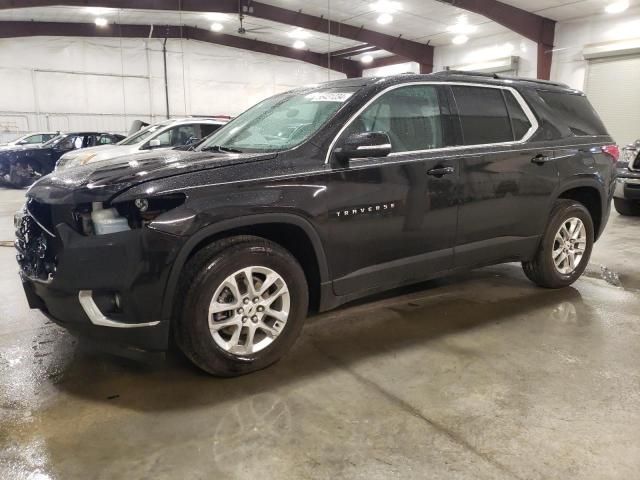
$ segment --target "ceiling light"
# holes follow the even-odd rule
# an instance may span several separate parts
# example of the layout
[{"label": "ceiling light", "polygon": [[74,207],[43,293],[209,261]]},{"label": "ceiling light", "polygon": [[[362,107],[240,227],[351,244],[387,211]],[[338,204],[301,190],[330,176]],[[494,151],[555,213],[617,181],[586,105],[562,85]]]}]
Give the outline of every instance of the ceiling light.
[{"label": "ceiling light", "polygon": [[226,14],[217,12],[211,12],[206,15],[207,19],[217,22],[224,22],[229,20],[229,18]]},{"label": "ceiling light", "polygon": [[306,43],[302,40],[296,40],[293,44],[293,48],[300,49],[302,49],[306,47]]},{"label": "ceiling light", "polygon": [[305,39],[311,37],[311,34],[307,31],[299,27],[287,33],[288,36],[292,38],[299,39]]},{"label": "ceiling light", "polygon": [[458,23],[447,27],[447,31],[454,34],[467,35],[475,32],[479,28],[476,26],[465,23]]},{"label": "ceiling light", "polygon": [[218,32],[222,31],[224,28],[224,27],[221,23],[215,22],[213,23],[212,23],[210,27],[211,31]]},{"label": "ceiling light", "polygon": [[392,15],[387,13],[382,13],[384,14],[379,15],[377,19],[377,23],[383,25],[389,24],[393,21],[393,17]]},{"label": "ceiling light", "polygon": [[374,59],[372,55],[371,55],[368,54],[361,57],[360,61],[365,64],[369,64],[373,62]]},{"label": "ceiling light", "polygon": [[620,13],[626,10],[629,6],[629,1],[627,0],[620,0],[622,1],[618,1],[611,3],[605,7],[605,11],[608,13],[613,14]]},{"label": "ceiling light", "polygon": [[456,45],[458,45],[465,44],[469,39],[469,37],[465,35],[457,35],[452,39],[452,43]]},{"label": "ceiling light", "polygon": [[95,16],[104,15],[105,15],[111,12],[111,9],[103,7],[87,7],[86,9],[87,13],[88,13]]},{"label": "ceiling light", "polygon": [[397,1],[383,0],[379,0],[370,5],[372,9],[376,12],[389,14],[394,13],[402,8],[401,4]]},{"label": "ceiling light", "polygon": [[99,17],[94,20],[96,26],[101,27],[106,27],[108,24],[107,18]]}]

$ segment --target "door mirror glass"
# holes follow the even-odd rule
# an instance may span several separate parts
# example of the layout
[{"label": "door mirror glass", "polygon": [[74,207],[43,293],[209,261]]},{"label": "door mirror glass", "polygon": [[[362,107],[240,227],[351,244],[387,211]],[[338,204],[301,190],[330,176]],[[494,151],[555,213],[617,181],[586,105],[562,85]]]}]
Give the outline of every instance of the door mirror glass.
[{"label": "door mirror glass", "polygon": [[391,141],[389,135],[385,132],[358,132],[350,135],[345,139],[341,146],[334,150],[334,154],[338,160],[345,161],[354,158],[384,157],[391,153]]},{"label": "door mirror glass", "polygon": [[161,146],[161,140],[156,138],[149,141],[149,148],[157,148]]}]

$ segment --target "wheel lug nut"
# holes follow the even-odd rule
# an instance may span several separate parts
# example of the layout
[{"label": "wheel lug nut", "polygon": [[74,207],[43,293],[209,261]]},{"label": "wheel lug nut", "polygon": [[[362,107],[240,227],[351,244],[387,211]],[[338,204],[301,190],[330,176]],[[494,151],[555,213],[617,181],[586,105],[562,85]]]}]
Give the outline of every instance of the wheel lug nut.
[{"label": "wheel lug nut", "polygon": [[258,306],[257,310],[260,312],[263,312],[264,311],[264,307],[262,306]]},{"label": "wheel lug nut", "polygon": [[253,303],[257,303],[256,304],[259,302],[259,298],[257,297],[253,299]]},{"label": "wheel lug nut", "polygon": [[244,309],[242,308],[238,308],[237,313],[241,314],[244,313]]},{"label": "wheel lug nut", "polygon": [[250,302],[248,298],[245,298],[243,301],[243,303],[246,305],[250,303],[248,302]]},{"label": "wheel lug nut", "polygon": [[248,321],[248,317],[244,316],[242,318],[242,323],[246,323]]},{"label": "wheel lug nut", "polygon": [[253,323],[257,323],[258,321],[258,317],[254,315],[251,319],[253,322]]}]

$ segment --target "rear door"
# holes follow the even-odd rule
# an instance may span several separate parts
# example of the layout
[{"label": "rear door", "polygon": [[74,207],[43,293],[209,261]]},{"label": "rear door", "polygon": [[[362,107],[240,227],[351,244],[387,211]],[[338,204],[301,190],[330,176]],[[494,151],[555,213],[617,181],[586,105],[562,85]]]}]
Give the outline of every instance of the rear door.
[{"label": "rear door", "polygon": [[388,288],[420,280],[452,267],[456,222],[457,161],[439,149],[450,145],[448,106],[444,87],[424,84],[411,84],[392,89],[381,95],[350,123],[336,143],[337,148],[347,136],[353,133],[383,131],[391,138],[392,152],[388,157],[353,159],[347,165],[334,166],[327,192],[329,215],[330,265],[334,279],[334,292],[339,295]]},{"label": "rear door", "polygon": [[525,256],[535,249],[546,222],[549,199],[558,182],[558,173],[554,158],[554,152],[527,141],[536,131],[537,121],[523,98],[515,89],[487,86],[452,85],[451,89],[459,115],[464,145],[468,147],[460,159],[460,206],[458,212],[458,226],[455,251],[455,266],[460,267],[473,266]]}]

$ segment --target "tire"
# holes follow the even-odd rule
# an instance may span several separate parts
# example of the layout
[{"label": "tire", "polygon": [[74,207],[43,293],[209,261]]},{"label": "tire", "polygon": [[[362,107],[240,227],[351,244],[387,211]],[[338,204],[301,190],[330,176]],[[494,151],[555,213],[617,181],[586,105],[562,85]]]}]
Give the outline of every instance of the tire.
[{"label": "tire", "polygon": [[[534,283],[545,288],[560,288],[568,286],[575,282],[583,273],[588,263],[592,251],[594,240],[594,232],[593,221],[589,212],[584,205],[573,200],[561,199],[554,204],[546,229],[537,251],[533,259],[522,264],[526,276]],[[560,235],[560,231],[563,226],[570,228],[571,224],[567,222],[573,219],[579,219],[584,228],[584,250],[580,259],[573,269],[568,263],[568,258],[559,268],[554,260],[554,252],[562,251],[557,260],[562,260],[565,254],[562,245],[556,240],[556,235]],[[567,252],[576,251],[567,247]]]},{"label": "tire", "polygon": [[[278,361],[290,348],[300,334],[308,309],[308,288],[304,272],[294,256],[277,244],[262,238],[250,236],[237,236],[215,242],[201,250],[188,261],[180,281],[177,299],[184,299],[174,330],[177,345],[192,362],[204,371],[216,376],[229,377],[238,376],[262,369]],[[260,296],[249,295],[247,275],[239,270],[250,268],[253,286],[258,290],[268,283],[267,278],[280,278]],[[262,298],[270,295],[277,299],[270,305]],[[223,305],[225,310],[210,314],[210,306],[217,312]],[[253,342],[249,342],[250,333],[253,328]],[[241,302],[247,299],[251,300],[247,306]],[[217,302],[214,307],[212,301],[215,296]],[[230,326],[218,328],[226,322]],[[226,285],[235,285],[233,290]],[[288,316],[282,321],[288,309]],[[238,313],[242,307],[243,314]]]},{"label": "tire", "polygon": [[627,216],[640,216],[640,203],[638,202],[616,198],[614,198],[614,206],[616,210],[620,215]]}]

